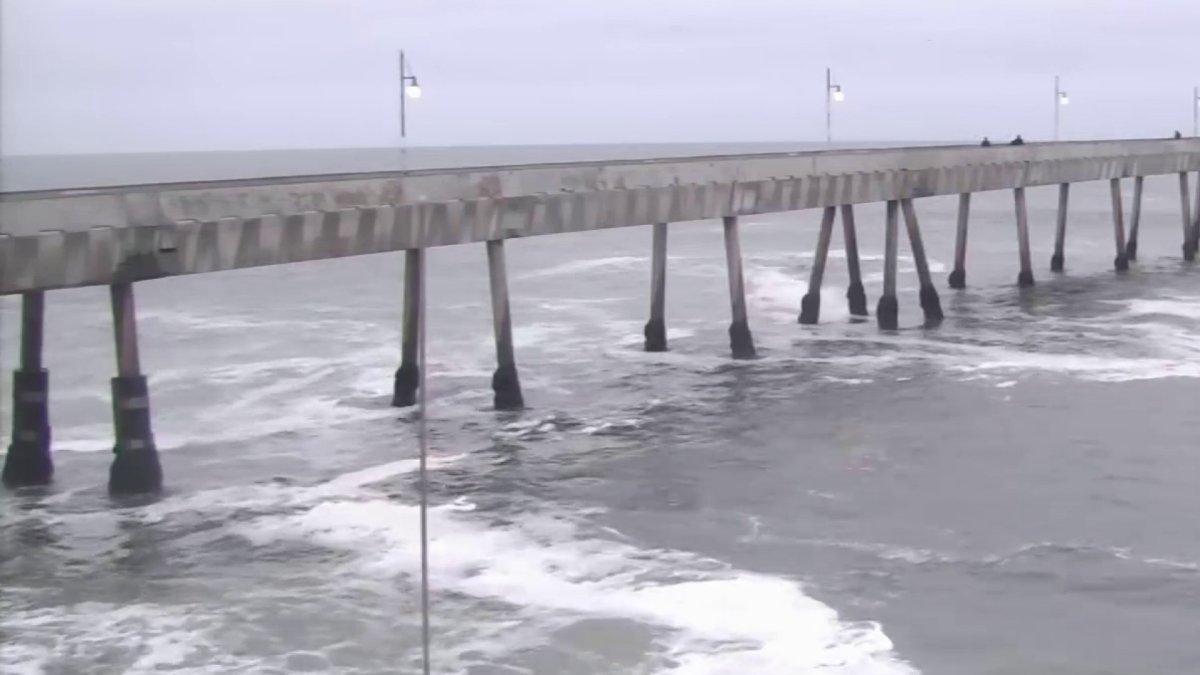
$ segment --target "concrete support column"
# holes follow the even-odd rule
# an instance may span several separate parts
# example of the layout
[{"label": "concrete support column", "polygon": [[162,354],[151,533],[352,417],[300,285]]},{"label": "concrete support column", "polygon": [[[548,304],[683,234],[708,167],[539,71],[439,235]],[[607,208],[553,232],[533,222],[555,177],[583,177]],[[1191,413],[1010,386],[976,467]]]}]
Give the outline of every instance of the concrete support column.
[{"label": "concrete support column", "polygon": [[48,373],[42,364],[44,305],[44,292],[36,291],[23,294],[22,302],[21,358],[20,367],[13,375],[13,400],[12,441],[6,456],[2,476],[3,485],[17,487],[49,484],[53,475],[53,464],[50,452],[51,434],[48,412]]},{"label": "concrete support column", "polygon": [[738,221],[736,216],[725,216],[723,220],[725,248],[726,252],[732,319],[729,329],[732,356],[736,359],[750,359],[756,357],[756,351],[748,322],[740,245]]},{"label": "concrete support column", "polygon": [[486,242],[497,358],[497,368],[492,379],[492,386],[494,393],[494,407],[498,410],[514,410],[523,409],[524,405],[515,359],[503,239]]},{"label": "concrete support column", "polygon": [[865,291],[862,281],[860,262],[853,205],[847,204],[841,206],[841,213],[849,278],[849,285],[846,293],[850,314],[854,316],[868,316],[868,312]]},{"label": "concrete support column", "polygon": [[1195,202],[1191,213],[1192,219],[1192,244],[1193,254],[1200,252],[1200,171],[1196,172],[1196,181]]},{"label": "concrete support column", "polygon": [[901,203],[905,224],[913,255],[914,261],[920,284],[919,296],[927,327],[937,326],[945,318],[940,305],[940,300],[931,276],[914,205],[912,199],[902,199]]},{"label": "concrete support column", "polygon": [[662,352],[667,350],[665,319],[666,266],[667,258],[667,223],[657,223],[653,225],[650,318],[644,328],[644,349],[648,352]]},{"label": "concrete support column", "polygon": [[836,208],[831,206],[824,209],[808,288],[801,301],[801,310],[798,321],[802,324],[815,324],[819,321],[820,305],[820,292],[834,223],[836,216]]},{"label": "concrete support column", "polygon": [[876,315],[879,328],[886,330],[896,330],[898,326],[898,303],[896,294],[898,262],[898,217],[899,203],[895,200],[889,200],[886,205],[885,250],[883,292],[877,305]]},{"label": "concrete support column", "polygon": [[1054,251],[1051,261],[1051,271],[1056,272],[1063,272],[1065,260],[1064,253],[1070,184],[1062,182],[1059,186],[1057,218]]},{"label": "concrete support column", "polygon": [[401,364],[395,373],[392,405],[396,407],[415,406],[420,379],[420,368],[418,351],[419,343],[419,324],[421,313],[422,284],[424,277],[424,265],[425,251],[421,249],[408,249],[405,256],[405,277],[401,348]]},{"label": "concrete support column", "polygon": [[1018,286],[1023,288],[1034,286],[1030,248],[1026,199],[1024,188],[1014,188],[1014,197],[1017,220],[1018,238],[1020,262],[1020,270],[1018,278]]},{"label": "concrete support column", "polygon": [[959,198],[954,268],[949,277],[949,286],[953,289],[965,289],[965,260],[967,247],[968,227],[971,193],[961,193]]},{"label": "concrete support column", "polygon": [[1134,182],[1133,203],[1131,209],[1131,220],[1128,241],[1125,248],[1126,256],[1129,261],[1135,261],[1137,257],[1138,237],[1140,226],[1144,179],[1144,176],[1136,176]]},{"label": "concrete support column", "polygon": [[131,283],[118,283],[110,286],[118,376],[111,380],[115,440],[114,457],[110,470],[109,491],[115,494],[152,493],[161,489],[163,476],[152,432],[148,384],[140,369],[133,287]]},{"label": "concrete support column", "polygon": [[1188,176],[1186,172],[1180,172],[1179,177],[1183,231],[1184,236],[1182,248],[1183,256],[1186,261],[1194,261],[1196,253],[1196,241],[1190,210],[1189,187]]},{"label": "concrete support column", "polygon": [[1114,266],[1117,271],[1127,271],[1129,266],[1126,250],[1126,240],[1124,226],[1124,219],[1120,178],[1112,178],[1110,182],[1110,188],[1114,229],[1114,237],[1116,253],[1114,260]]}]

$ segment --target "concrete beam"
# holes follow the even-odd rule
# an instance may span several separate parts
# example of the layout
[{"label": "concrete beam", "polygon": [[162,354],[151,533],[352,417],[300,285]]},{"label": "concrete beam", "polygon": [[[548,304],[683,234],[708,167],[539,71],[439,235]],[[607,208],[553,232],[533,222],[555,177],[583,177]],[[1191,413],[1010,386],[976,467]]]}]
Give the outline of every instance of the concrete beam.
[{"label": "concrete beam", "polygon": [[1037,144],[984,148],[963,146],[751,155],[345,175],[296,177],[0,194],[0,294],[66,287],[121,283],[167,276],[566,232],[716,218],[1143,175],[1200,171],[1200,139]]}]

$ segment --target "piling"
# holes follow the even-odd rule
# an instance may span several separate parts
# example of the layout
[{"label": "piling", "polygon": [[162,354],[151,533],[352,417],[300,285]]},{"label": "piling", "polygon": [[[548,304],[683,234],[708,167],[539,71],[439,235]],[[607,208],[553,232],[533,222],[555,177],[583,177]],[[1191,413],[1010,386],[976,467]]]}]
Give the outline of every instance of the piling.
[{"label": "piling", "polygon": [[1131,220],[1128,241],[1125,248],[1126,256],[1129,262],[1137,259],[1138,238],[1140,226],[1144,178],[1143,176],[1136,176],[1134,182],[1133,202],[1131,209]]},{"label": "piling", "polygon": [[1124,227],[1124,219],[1121,190],[1120,178],[1112,178],[1110,182],[1110,186],[1116,255],[1114,259],[1114,266],[1117,271],[1127,271],[1129,266],[1126,250],[1126,241]]},{"label": "piling", "polygon": [[497,368],[492,379],[492,386],[494,394],[494,407],[498,410],[518,410],[525,407],[515,360],[504,248],[504,240],[492,240],[487,242],[487,251],[497,362]]},{"label": "piling", "polygon": [[965,260],[966,256],[971,193],[961,193],[959,197],[954,267],[949,277],[949,286],[953,289],[965,289]]},{"label": "piling", "polygon": [[798,321],[802,324],[815,324],[819,321],[820,305],[820,291],[823,279],[833,227],[836,215],[836,208],[831,206],[824,209],[808,288],[801,301],[801,310]]},{"label": "piling", "polygon": [[725,216],[723,222],[732,318],[729,330],[732,356],[736,359],[750,359],[756,357],[756,352],[748,322],[739,235],[738,221],[736,216]]},{"label": "piling", "polygon": [[1195,231],[1192,225],[1192,219],[1190,211],[1189,185],[1187,172],[1180,172],[1179,177],[1183,231],[1184,237],[1182,247],[1183,256],[1186,261],[1194,261],[1196,253],[1196,244]]},{"label": "piling", "polygon": [[920,285],[919,296],[927,327],[937,326],[945,318],[940,305],[940,300],[933,283],[914,205],[912,199],[902,199],[901,204],[905,225],[913,254],[914,262]]},{"label": "piling", "polygon": [[401,363],[395,374],[392,405],[398,407],[415,406],[420,379],[419,348],[419,324],[421,313],[422,284],[425,253],[423,249],[408,249],[405,256],[405,276],[401,347]]},{"label": "piling", "polygon": [[44,294],[40,290],[23,294],[22,310],[20,366],[13,376],[12,442],[8,449],[2,473],[2,484],[11,487],[22,487],[48,484],[52,479],[54,467],[50,452],[51,434],[48,412],[48,393],[49,375],[42,362],[44,311]]},{"label": "piling", "polygon": [[1030,248],[1026,199],[1024,188],[1014,188],[1014,199],[1016,212],[1020,261],[1020,270],[1018,278],[1018,286],[1024,288],[1034,286]]},{"label": "piling", "polygon": [[1054,251],[1051,261],[1051,272],[1063,272],[1065,260],[1064,253],[1070,187],[1070,183],[1063,183],[1059,185],[1057,218]]},{"label": "piling", "polygon": [[853,205],[846,204],[841,206],[841,213],[849,278],[849,284],[846,295],[849,307],[849,311],[852,316],[869,316],[864,286],[862,282],[860,261],[857,241],[856,226]]},{"label": "piling", "polygon": [[898,201],[889,199],[886,204],[885,233],[885,250],[883,292],[877,305],[876,315],[879,328],[885,330],[898,330],[898,303],[896,293],[898,261]]},{"label": "piling", "polygon": [[1193,254],[1200,252],[1200,171],[1196,171],[1196,180],[1195,203],[1191,213],[1192,219],[1192,230],[1191,237]]},{"label": "piling", "polygon": [[662,352],[667,350],[667,342],[665,320],[666,267],[667,257],[667,223],[657,223],[653,225],[652,242],[652,256],[650,318],[644,328],[644,349],[648,352]]},{"label": "piling", "polygon": [[115,433],[114,457],[110,470],[109,491],[114,494],[130,494],[155,492],[161,489],[163,476],[151,426],[151,414],[147,381],[141,373],[133,289],[132,283],[118,283],[110,286],[118,376],[111,380],[113,414]]}]

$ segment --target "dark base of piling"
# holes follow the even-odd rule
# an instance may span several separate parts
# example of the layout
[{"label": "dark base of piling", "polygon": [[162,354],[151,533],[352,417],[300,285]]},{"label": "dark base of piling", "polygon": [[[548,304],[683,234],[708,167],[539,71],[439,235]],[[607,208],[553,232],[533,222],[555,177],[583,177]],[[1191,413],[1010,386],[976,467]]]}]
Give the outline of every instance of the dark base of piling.
[{"label": "dark base of piling", "polygon": [[113,494],[137,494],[161,491],[163,475],[152,432],[147,380],[144,376],[133,375],[112,378],[113,407],[116,438],[113,463],[110,468],[109,492]]},{"label": "dark base of piling", "polygon": [[1137,241],[1132,240],[1127,243],[1125,252],[1127,257],[1129,261],[1136,261],[1137,257],[1137,253],[1138,245]]},{"label": "dark base of piling", "polygon": [[1114,259],[1114,267],[1116,271],[1128,271],[1129,267],[1129,256],[1123,252],[1117,255]]},{"label": "dark base of piling", "polygon": [[525,407],[519,381],[518,372],[515,365],[502,365],[493,373],[492,386],[494,394],[494,409],[503,411],[519,410]]},{"label": "dark base of piling", "polygon": [[49,376],[45,369],[33,371],[19,370],[13,373],[13,404],[14,412],[13,441],[8,450],[0,479],[7,487],[18,487],[44,485],[50,483],[53,475],[53,463],[50,452],[51,436],[48,414],[48,394]]},{"label": "dark base of piling", "polygon": [[1050,268],[1052,272],[1062,272],[1064,269],[1064,255],[1056,253],[1052,256],[1051,261]]},{"label": "dark base of piling", "polygon": [[924,313],[926,326],[931,327],[939,325],[944,320],[944,315],[940,304],[940,300],[937,292],[932,285],[926,285],[921,288],[919,293],[920,303]]},{"label": "dark base of piling", "polygon": [[1183,256],[1184,260],[1190,262],[1195,260],[1195,256],[1196,252],[1194,248],[1190,242],[1185,242],[1182,247]]},{"label": "dark base of piling", "polygon": [[1031,270],[1024,270],[1019,273],[1017,284],[1020,288],[1028,288],[1035,285],[1033,274]]},{"label": "dark base of piling", "polygon": [[756,351],[751,332],[746,321],[733,321],[729,328],[729,333],[731,344],[732,357],[735,359],[752,359],[756,357]]},{"label": "dark base of piling", "polygon": [[810,325],[818,323],[819,319],[821,299],[819,293],[810,292],[805,294],[802,299],[801,306],[801,310],[798,321],[801,324]]},{"label": "dark base of piling", "polygon": [[667,351],[667,339],[666,334],[665,321],[661,319],[652,319],[646,323],[643,331],[645,340],[644,343],[644,350],[648,352],[663,352]]},{"label": "dark base of piling", "polygon": [[52,481],[54,469],[50,452],[49,429],[45,434],[36,440],[16,441],[8,448],[3,470],[2,481],[5,486],[12,488],[47,485]]},{"label": "dark base of piling", "polygon": [[966,289],[965,276],[965,270],[961,269],[954,269],[950,274],[948,279],[949,287],[958,290]]},{"label": "dark base of piling", "polygon": [[894,330],[898,329],[898,303],[897,298],[893,295],[883,295],[880,299],[877,305],[876,313],[877,323],[879,328],[885,330]]},{"label": "dark base of piling", "polygon": [[162,489],[163,474],[156,448],[130,450],[118,447],[114,450],[115,456],[110,468],[109,493],[123,495],[153,493]]},{"label": "dark base of piling", "polygon": [[850,314],[854,316],[869,316],[865,291],[864,287],[861,281],[857,281],[850,284],[846,294],[848,301]]},{"label": "dark base of piling", "polygon": [[391,405],[395,407],[408,407],[416,404],[417,394],[419,383],[419,368],[413,363],[402,363],[395,373],[393,397]]}]

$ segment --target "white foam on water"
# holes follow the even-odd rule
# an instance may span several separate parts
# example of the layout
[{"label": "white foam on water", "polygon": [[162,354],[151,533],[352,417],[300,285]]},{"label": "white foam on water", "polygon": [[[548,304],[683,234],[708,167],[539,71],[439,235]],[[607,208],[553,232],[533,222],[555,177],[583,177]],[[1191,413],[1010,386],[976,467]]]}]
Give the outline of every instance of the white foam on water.
[{"label": "white foam on water", "polygon": [[[805,595],[801,586],[792,580],[736,570],[712,560],[677,551],[644,549],[620,542],[583,536],[576,524],[563,517],[526,513],[514,524],[488,524],[458,505],[434,507],[430,512],[431,581],[436,593],[451,593],[510,603],[530,612],[562,618],[613,618],[631,620],[671,635],[663,647],[676,663],[662,673],[726,673],[740,667],[756,673],[836,673],[848,675],[876,675],[917,672],[894,656],[892,645],[876,623],[843,623],[833,609]],[[300,514],[264,517],[235,529],[255,545],[297,540],[355,554],[349,573],[387,579],[416,576],[419,557],[417,507],[378,499],[326,499]]]},{"label": "white foam on water", "polygon": [[1200,320],[1200,297],[1190,296],[1168,296],[1159,298],[1145,299],[1134,299],[1123,302],[1125,306],[1124,313],[1130,316],[1165,315],[1189,319]]},{"label": "white foam on water", "polygon": [[558,276],[616,269],[633,269],[643,267],[648,264],[648,258],[643,256],[614,256],[610,257],[575,260],[517,275],[515,278],[523,280]]},{"label": "white foam on water", "polygon": [[169,606],[146,603],[122,604],[86,602],[66,606],[0,612],[0,631],[9,636],[0,646],[0,671],[17,675],[62,672],[61,658],[68,654],[72,663],[84,662],[97,665],[118,652],[128,664],[121,672],[139,675],[166,672],[189,675],[229,672],[253,672],[258,660],[233,655],[216,647],[203,636],[221,619],[200,607],[191,605]]},{"label": "white foam on water", "polygon": [[[795,323],[800,311],[801,301],[808,289],[808,284],[798,273],[778,267],[755,267],[746,270],[747,301],[753,310],[750,318],[752,327],[756,319],[766,318],[773,323]],[[823,283],[821,290],[821,320],[825,322],[844,321],[850,317],[845,298],[845,289]]]}]

